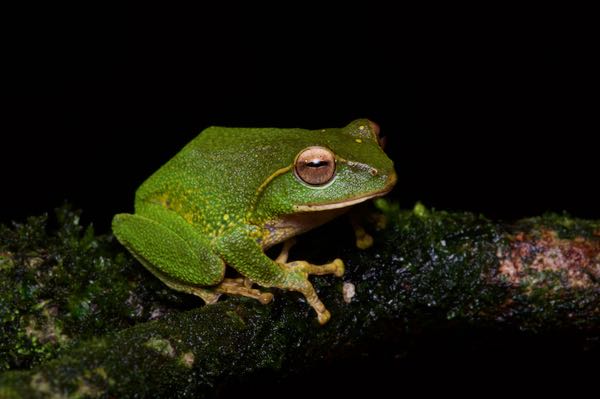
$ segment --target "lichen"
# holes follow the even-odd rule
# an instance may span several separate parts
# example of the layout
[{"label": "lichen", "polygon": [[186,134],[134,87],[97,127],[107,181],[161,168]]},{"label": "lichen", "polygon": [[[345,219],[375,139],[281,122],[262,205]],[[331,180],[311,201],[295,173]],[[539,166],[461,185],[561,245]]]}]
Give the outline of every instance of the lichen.
[{"label": "lichen", "polygon": [[[580,288],[592,287],[600,277],[600,239],[588,239],[578,236],[572,239],[559,238],[556,230],[548,230],[545,226],[534,233],[530,232],[526,234],[521,232],[513,237],[507,249],[499,248],[498,256],[501,263],[498,271],[512,284],[518,285],[522,283],[525,278],[536,276],[536,284],[543,284],[545,280],[542,276],[557,276],[560,285],[567,287]],[[526,284],[531,287],[534,283],[530,281]],[[552,287],[557,286],[552,280]]]}]

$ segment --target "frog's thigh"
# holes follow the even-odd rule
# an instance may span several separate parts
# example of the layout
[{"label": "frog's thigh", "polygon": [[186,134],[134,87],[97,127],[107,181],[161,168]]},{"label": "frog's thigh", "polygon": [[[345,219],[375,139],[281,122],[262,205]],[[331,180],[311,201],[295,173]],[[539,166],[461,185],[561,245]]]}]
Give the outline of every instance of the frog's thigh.
[{"label": "frog's thigh", "polygon": [[195,294],[203,297],[195,286],[215,285],[223,279],[225,270],[225,264],[211,249],[208,243],[203,239],[188,225],[173,220],[169,222],[177,224],[168,227],[144,216],[128,214],[118,214],[113,220],[113,231],[121,243],[129,249],[142,264],[168,285],[173,288]]}]

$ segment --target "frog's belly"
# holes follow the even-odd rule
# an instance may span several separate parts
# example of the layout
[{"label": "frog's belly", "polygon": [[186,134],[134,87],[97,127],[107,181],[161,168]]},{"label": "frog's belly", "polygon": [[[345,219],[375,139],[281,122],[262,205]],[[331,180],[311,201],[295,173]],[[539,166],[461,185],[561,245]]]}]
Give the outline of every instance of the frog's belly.
[{"label": "frog's belly", "polygon": [[284,216],[278,219],[270,221],[265,224],[265,228],[267,232],[266,236],[263,240],[262,247],[266,249],[290,238],[305,232],[319,226],[348,211],[349,207],[322,211],[304,212]]}]

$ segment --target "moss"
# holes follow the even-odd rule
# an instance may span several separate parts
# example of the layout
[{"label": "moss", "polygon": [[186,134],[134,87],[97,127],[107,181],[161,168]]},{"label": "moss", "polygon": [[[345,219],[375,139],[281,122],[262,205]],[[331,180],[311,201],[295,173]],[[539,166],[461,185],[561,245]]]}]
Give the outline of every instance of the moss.
[{"label": "moss", "polygon": [[162,338],[151,338],[143,345],[159,353],[164,356],[170,357],[171,358],[175,357],[175,352],[169,340]]},{"label": "moss", "polygon": [[468,213],[452,213],[428,210],[419,202],[412,211],[401,211],[391,206],[378,207],[384,210],[388,219],[395,221],[386,233],[385,246],[380,250],[384,254],[388,254],[385,259],[386,265],[376,265],[371,273],[377,273],[378,268],[391,268],[395,270],[394,284],[386,287],[384,282],[391,280],[382,278],[382,286],[371,294],[384,298],[394,295],[399,299],[393,302],[394,306],[401,306],[396,311],[413,315],[420,318],[428,318],[432,316],[441,316],[447,319],[462,318],[476,320],[487,307],[500,301],[505,297],[506,293],[501,286],[490,285],[487,278],[493,274],[498,262],[495,254],[497,247],[504,239],[502,230],[495,224],[483,217]]},{"label": "moss", "polygon": [[[142,268],[136,266],[129,256],[123,254],[111,236],[95,236],[92,226],[81,227],[79,213],[67,207],[57,209],[55,220],[49,221],[46,215],[29,218],[26,223],[15,223],[10,227],[0,225],[0,350],[0,370],[13,369],[26,369],[56,356],[62,348],[80,340],[122,329],[164,313],[165,304],[177,309],[177,304],[184,303],[184,296],[168,291]],[[48,228],[49,224],[54,224],[53,229]]]},{"label": "moss", "polygon": [[[508,249],[517,230],[473,214],[435,211],[418,204],[413,210],[401,210],[396,204],[381,200],[376,203],[387,219],[387,230],[373,232],[376,244],[365,252],[354,249],[351,229],[340,220],[304,236],[290,257],[309,259],[317,263],[339,257],[345,260],[347,272],[342,279],[329,276],[311,279],[333,317],[327,325],[319,326],[301,294],[276,292],[276,300],[265,307],[248,298],[229,298],[211,306],[200,306],[195,298],[170,291],[129,257],[109,236],[95,236],[92,229],[79,226],[78,213],[66,208],[58,212],[56,230],[47,230],[47,218],[30,219],[26,224],[0,228],[0,252],[11,265],[0,270],[1,297],[2,359],[7,358],[2,368],[13,370],[0,374],[1,396],[27,397],[61,395],[75,397],[207,396],[231,380],[245,380],[270,369],[280,374],[302,371],[336,357],[364,353],[377,344],[393,354],[404,351],[412,338],[433,330],[465,332],[483,328],[517,330],[535,333],[545,328],[570,329],[596,339],[600,335],[598,313],[599,303],[597,281],[589,290],[562,284],[561,275],[547,271],[527,274],[518,285],[499,274],[499,251]],[[556,221],[529,219],[521,228],[533,231]],[[348,302],[348,289],[352,285],[354,294]],[[579,231],[580,221],[570,226]]]}]

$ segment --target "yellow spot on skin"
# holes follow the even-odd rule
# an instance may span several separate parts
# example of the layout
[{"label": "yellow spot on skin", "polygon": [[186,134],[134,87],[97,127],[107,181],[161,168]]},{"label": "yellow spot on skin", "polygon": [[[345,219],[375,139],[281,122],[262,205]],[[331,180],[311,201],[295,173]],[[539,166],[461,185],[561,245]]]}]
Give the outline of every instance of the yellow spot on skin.
[{"label": "yellow spot on skin", "polygon": [[194,223],[193,222],[193,214],[187,213],[186,212],[183,216],[186,221],[190,224]]},{"label": "yellow spot on skin", "polygon": [[362,140],[360,139],[356,139],[354,140],[358,143],[362,143]]},{"label": "yellow spot on skin", "polygon": [[229,216],[230,215],[226,214],[224,216],[223,214],[223,218],[225,221],[229,220]]}]

